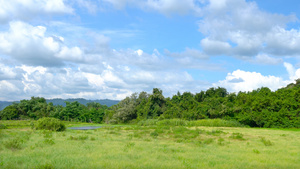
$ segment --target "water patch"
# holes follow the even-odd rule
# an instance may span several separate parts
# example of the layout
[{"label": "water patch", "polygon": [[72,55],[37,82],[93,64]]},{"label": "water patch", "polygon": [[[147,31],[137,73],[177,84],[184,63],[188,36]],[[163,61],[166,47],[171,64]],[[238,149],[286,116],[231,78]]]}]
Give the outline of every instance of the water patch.
[{"label": "water patch", "polygon": [[90,130],[100,128],[103,126],[85,126],[83,127],[70,127],[67,129],[78,130]]}]

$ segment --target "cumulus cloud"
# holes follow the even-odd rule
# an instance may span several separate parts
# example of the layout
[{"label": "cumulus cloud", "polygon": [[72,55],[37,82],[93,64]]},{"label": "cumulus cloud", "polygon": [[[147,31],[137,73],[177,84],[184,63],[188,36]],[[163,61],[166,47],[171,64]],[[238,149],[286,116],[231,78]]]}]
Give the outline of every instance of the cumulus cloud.
[{"label": "cumulus cloud", "polygon": [[[64,43],[64,38],[56,35],[47,35],[47,28],[43,26],[33,26],[29,24],[19,21],[14,21],[9,23],[10,27],[7,32],[0,32],[0,53],[2,53],[9,56],[23,64],[34,66],[44,66],[48,67],[59,66],[63,66],[66,62],[85,63],[94,63],[100,57],[99,52],[102,48],[107,49],[105,37],[102,34],[102,41],[98,40],[97,39],[95,43],[98,48],[96,52],[91,48],[86,52],[85,50],[77,46],[69,47]],[[98,52],[98,55],[93,53]]]},{"label": "cumulus cloud", "polygon": [[36,17],[40,15],[45,15],[66,14],[72,14],[74,10],[73,9],[73,8],[65,4],[64,0],[25,0],[27,1],[21,0],[16,0],[10,1],[4,0],[0,0],[0,23],[6,23],[12,20],[28,20],[32,18]]},{"label": "cumulus cloud", "polygon": [[[178,67],[183,68],[197,68],[212,67],[205,63],[198,62],[208,57],[197,50],[187,48],[183,53],[171,53],[172,57],[167,56],[160,54],[158,50],[154,49],[152,53],[147,53],[140,49],[135,50],[129,49],[119,50],[111,49],[108,44],[109,38],[100,34],[91,33],[94,39],[93,43],[80,46],[69,46],[65,44],[66,38],[58,35],[49,35],[45,26],[35,26],[20,21],[10,22],[10,27],[8,31],[0,32],[0,52],[17,61],[7,67],[3,64],[0,70],[1,86],[0,91],[4,96],[6,90],[5,98],[24,99],[24,97],[41,96],[48,98],[53,98],[60,97],[64,98],[73,97],[84,97],[92,99],[106,98],[115,99],[122,99],[126,96],[134,92],[146,91],[150,93],[155,86],[166,90],[165,94],[170,97],[174,92],[188,90],[196,92],[199,89],[205,89],[200,84],[207,83],[193,79],[192,75],[187,72],[178,70]],[[9,93],[15,93],[18,92],[18,96],[9,96]],[[173,88],[170,88],[170,83]]]},{"label": "cumulus cloud", "polygon": [[292,81],[296,80],[300,78],[300,68],[298,69],[295,68],[292,64],[285,62],[284,63],[284,67],[286,68],[289,75],[290,80]]},{"label": "cumulus cloud", "polygon": [[289,75],[289,79],[286,79],[286,80],[281,77],[279,77],[268,75],[267,76],[257,72],[252,72],[240,70],[233,71],[232,73],[228,73],[225,79],[213,84],[216,88],[216,86],[220,86],[225,87],[229,91],[231,92],[248,91],[256,90],[257,88],[266,87],[270,88],[273,92],[274,91],[287,85],[291,83],[294,83],[296,79],[300,78],[300,69],[295,69],[293,65],[285,62],[284,65]]},{"label": "cumulus cloud", "polygon": [[258,64],[273,65],[279,64],[283,63],[283,59],[281,58],[276,58],[269,56],[265,54],[259,54],[253,58],[249,59],[249,63],[250,62]]},{"label": "cumulus cloud", "polygon": [[217,83],[213,85],[216,86],[220,86],[225,87],[228,91],[232,92],[247,91],[251,91],[258,88],[263,87],[268,87],[273,91],[279,88],[284,87],[287,83],[287,81],[284,81],[282,78],[273,76],[265,76],[260,73],[254,72],[249,72],[241,70],[237,70],[230,73],[228,73],[225,79],[225,80],[220,81]]},{"label": "cumulus cloud", "polygon": [[223,55],[230,54],[230,49],[231,47],[229,43],[221,41],[209,39],[207,38],[205,38],[201,40],[201,45],[205,54],[212,56],[215,55]]},{"label": "cumulus cloud", "polygon": [[[167,96],[171,96],[174,92],[187,90],[187,87],[191,91],[195,92],[199,89],[204,89],[199,84],[204,83],[193,79],[189,73],[177,71],[175,72],[149,71],[137,69],[132,69],[125,72],[120,68],[116,67],[112,67],[106,64],[108,63],[102,63],[106,65],[104,69],[101,73],[90,73],[79,70],[81,69],[63,68],[55,68],[39,66],[28,66],[24,65],[15,67],[11,69],[18,69],[22,70],[17,73],[22,77],[15,80],[9,79],[0,81],[0,91],[6,99],[20,99],[29,98],[32,96],[40,96],[48,98],[55,98],[59,97],[63,98],[76,97],[83,97],[91,99],[103,99],[107,98],[112,99],[122,99],[134,92],[139,92],[144,91],[151,92],[153,87],[157,87],[163,89],[167,89],[164,94]],[[15,92],[16,96],[8,96]],[[169,88],[169,84],[172,84],[173,88]],[[14,73],[12,76],[16,76]]]},{"label": "cumulus cloud", "polygon": [[8,80],[15,79],[19,77],[18,74],[20,72],[19,70],[9,66],[5,65],[1,63],[0,64],[0,80]]},{"label": "cumulus cloud", "polygon": [[260,10],[256,3],[243,0],[207,0],[208,5],[203,8],[203,17],[199,22],[199,31],[207,37],[201,40],[201,42],[204,52],[210,55],[229,55],[244,59],[248,57],[254,57],[262,53],[266,53],[267,55],[284,56],[288,56],[300,54],[298,46],[300,41],[299,30],[291,29],[293,30],[288,30],[285,28],[287,24],[298,20],[295,15],[285,15],[273,14]]}]

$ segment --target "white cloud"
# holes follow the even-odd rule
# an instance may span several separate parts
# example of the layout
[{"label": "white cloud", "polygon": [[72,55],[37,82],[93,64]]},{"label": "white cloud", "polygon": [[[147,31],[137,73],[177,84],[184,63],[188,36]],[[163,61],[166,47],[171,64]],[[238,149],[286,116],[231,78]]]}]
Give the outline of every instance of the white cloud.
[{"label": "white cloud", "polygon": [[253,58],[249,59],[248,57],[249,61],[250,62],[258,64],[275,65],[278,64],[283,63],[283,59],[281,58],[277,58],[271,57],[265,54],[259,54],[256,56],[252,59]]},{"label": "white cloud", "polygon": [[60,52],[56,55],[57,57],[62,59],[64,60],[78,62],[79,60],[79,62],[84,60],[83,56],[83,52],[79,47],[75,47],[69,48],[65,46],[61,48]]},{"label": "white cloud", "polygon": [[14,84],[9,82],[10,81],[3,80],[1,81],[0,82],[0,91],[2,95],[4,95],[12,93],[18,93],[19,91],[19,90]]},{"label": "white cloud", "polygon": [[66,14],[73,14],[74,9],[65,4],[64,0],[8,0],[0,0],[0,23],[6,23],[12,20],[28,20],[35,17],[42,15]]},{"label": "white cloud", "polygon": [[15,59],[23,63],[31,65],[58,65],[62,64],[60,60],[53,58],[54,53],[59,49],[59,42],[54,41],[52,37],[45,37],[46,28],[41,26],[37,26],[35,27],[30,25],[23,22],[10,22],[10,28],[8,32],[0,32],[0,39],[4,40],[5,44],[0,44],[0,52],[10,56]]},{"label": "white cloud", "polygon": [[230,54],[230,48],[231,46],[226,42],[225,42],[206,38],[201,40],[201,45],[205,54],[210,55],[223,55]]},{"label": "white cloud", "polygon": [[289,63],[285,62],[284,63],[284,67],[286,68],[289,75],[290,80],[292,81],[296,80],[300,78],[300,67],[299,69],[295,69],[293,65]]},{"label": "white cloud", "polygon": [[294,15],[284,16],[286,15],[273,14],[260,10],[255,2],[251,2],[243,0],[206,0],[210,3],[203,8],[203,17],[199,22],[199,31],[206,36],[201,42],[204,52],[210,55],[229,55],[244,59],[248,57],[253,57],[259,55],[259,53],[264,53],[268,55],[286,56],[295,55],[299,55],[300,51],[298,47],[300,44],[300,35],[299,30],[288,30],[285,28],[288,23],[297,21],[297,17]]},{"label": "white cloud", "polygon": [[19,21],[10,22],[9,31],[5,32],[0,32],[0,53],[2,53],[9,56],[23,64],[34,66],[45,66],[49,67],[54,66],[63,66],[66,62],[83,63],[88,63],[93,64],[98,63],[98,59],[102,57],[101,54],[104,53],[108,53],[110,49],[107,44],[108,40],[105,36],[101,35],[94,36],[96,46],[84,48],[77,46],[72,47],[68,47],[64,42],[64,38],[60,36],[54,35],[47,35],[47,28],[43,26],[33,26],[29,24]]},{"label": "white cloud", "polygon": [[267,34],[266,39],[267,46],[266,47],[266,51],[274,55],[282,56],[287,55],[285,56],[299,55],[300,53],[300,47],[299,49],[300,43],[300,34],[299,30],[292,29],[290,30],[286,30],[280,27],[275,27]]},{"label": "white cloud", "polygon": [[15,79],[17,77],[17,73],[13,67],[10,67],[5,65],[1,63],[0,64],[0,80],[2,80]]},{"label": "white cloud", "polygon": [[286,86],[291,83],[294,83],[296,79],[300,78],[300,69],[295,69],[292,64],[284,62],[284,67],[286,68],[289,75],[289,79],[285,80],[281,77],[271,76],[272,75],[265,76],[260,73],[256,72],[251,72],[240,70],[233,71],[232,73],[228,73],[225,79],[213,84],[215,87],[218,86],[225,87],[228,91],[233,92],[246,91],[250,91],[255,90],[262,87],[267,87],[274,91],[278,89]]},{"label": "white cloud", "polygon": [[[255,72],[249,72],[240,70],[236,70],[231,73],[228,73],[225,80],[219,81],[220,82],[214,84],[215,88],[217,86],[225,87],[228,91],[233,92],[246,91],[250,91],[263,87],[267,87],[274,91],[275,90],[282,87],[286,86],[288,83],[288,81],[284,81],[281,77],[269,76],[265,76],[259,73]],[[239,81],[235,80],[239,79]]]}]

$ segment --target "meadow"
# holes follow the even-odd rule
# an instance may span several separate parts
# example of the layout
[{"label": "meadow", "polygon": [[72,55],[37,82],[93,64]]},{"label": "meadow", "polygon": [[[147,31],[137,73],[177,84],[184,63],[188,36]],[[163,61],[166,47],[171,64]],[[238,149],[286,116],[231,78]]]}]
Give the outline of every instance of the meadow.
[{"label": "meadow", "polygon": [[[100,125],[104,127],[93,130],[72,130],[68,129],[62,132],[56,132],[44,130],[36,130],[31,128],[36,121],[6,121],[2,120],[0,123],[6,126],[6,129],[0,129],[0,168],[42,168],[46,169],[57,168],[173,168],[171,169],[180,168],[300,168],[300,129],[274,129],[258,128],[236,127],[218,127],[187,125],[180,123],[169,123],[157,124],[147,123],[132,125]],[[91,126],[87,123],[77,123],[65,122],[67,127],[78,126]]]}]

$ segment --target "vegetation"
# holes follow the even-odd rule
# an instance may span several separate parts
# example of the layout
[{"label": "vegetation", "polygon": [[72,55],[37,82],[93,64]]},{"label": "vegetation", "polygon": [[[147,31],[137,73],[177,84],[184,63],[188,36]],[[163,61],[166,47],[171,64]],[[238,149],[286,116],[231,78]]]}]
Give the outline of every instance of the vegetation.
[{"label": "vegetation", "polygon": [[116,124],[121,123],[127,123],[144,125],[148,125],[152,123],[159,125],[168,125],[168,123],[174,123],[178,125],[191,126],[227,126],[236,127],[243,126],[273,128],[300,128],[300,80],[274,92],[265,86],[251,92],[228,93],[226,89],[221,87],[213,88],[194,94],[187,92],[181,93],[179,92],[171,98],[165,98],[161,89],[154,88],[152,94],[144,92],[139,93],[134,93],[117,104],[110,107],[96,103],[87,103],[87,107],[79,102],[67,102],[65,107],[51,103],[47,103],[44,98],[37,97],[33,97],[29,100],[21,100],[20,103],[15,103],[7,107],[0,112],[0,119],[5,120],[9,120],[16,119],[20,120],[25,119],[31,119],[36,120],[45,117],[52,117],[66,121],[74,121],[87,122]]},{"label": "vegetation", "polygon": [[195,126],[199,125],[209,126],[212,120],[205,122],[205,120],[195,121],[201,119],[215,119],[212,126],[240,126],[242,125],[254,127],[279,128],[300,128],[300,78],[295,84],[291,84],[286,87],[273,92],[269,88],[265,87],[260,88],[251,92],[228,93],[225,88],[211,88],[206,91],[202,91],[195,94],[188,92],[181,94],[179,92],[171,98],[164,98],[161,90],[155,88],[151,95],[145,92],[141,92],[138,96],[137,92],[126,98],[106,111],[104,119],[108,123],[124,123],[132,121],[139,121],[140,125],[155,123],[155,124],[164,123],[163,119],[182,119],[172,121],[181,125],[181,123]]},{"label": "vegetation", "polygon": [[66,129],[66,127],[64,123],[59,120],[55,118],[47,117],[46,117],[39,119],[37,122],[37,124],[35,128],[38,130],[43,130],[60,131],[65,131]]},{"label": "vegetation", "polygon": [[76,101],[74,102],[67,102],[65,107],[58,105],[54,106],[52,102],[48,103],[47,104],[46,99],[38,97],[33,97],[29,100],[21,100],[20,103],[14,103],[8,106],[1,111],[0,112],[0,119],[5,120],[22,120],[31,119],[36,120],[45,117],[53,117],[61,120],[72,121],[90,122],[101,123],[103,119],[105,110],[109,108],[105,105],[101,105],[100,103],[93,102],[87,103],[87,106],[83,105]]},{"label": "vegetation", "polygon": [[[175,123],[166,126],[160,125],[140,126],[136,125],[108,126],[93,130],[84,131],[72,130],[68,130],[61,132],[57,132],[46,130],[32,130],[28,121],[10,121],[2,121],[9,129],[2,129],[0,135],[0,168],[113,168],[204,168],[300,168],[300,149],[296,148],[300,146],[299,142],[300,138],[299,129],[270,129],[248,128],[222,127],[197,127],[181,126]],[[84,125],[78,123],[64,122],[69,125],[73,123],[77,125]],[[14,125],[18,122],[19,126]]]}]

